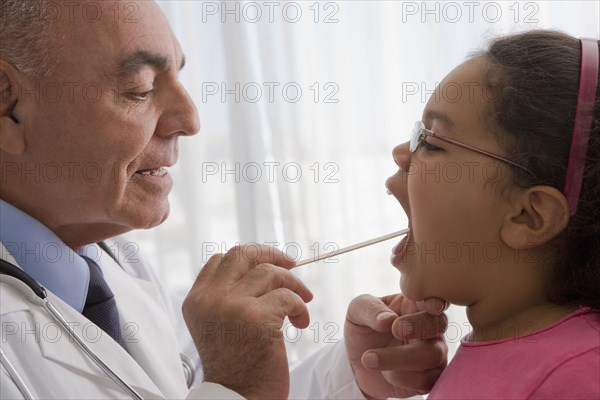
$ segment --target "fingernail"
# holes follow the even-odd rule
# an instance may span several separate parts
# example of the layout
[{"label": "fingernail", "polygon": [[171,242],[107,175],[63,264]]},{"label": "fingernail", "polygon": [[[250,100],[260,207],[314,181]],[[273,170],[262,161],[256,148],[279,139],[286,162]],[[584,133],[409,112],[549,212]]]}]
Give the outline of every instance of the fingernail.
[{"label": "fingernail", "polygon": [[374,353],[366,353],[362,358],[362,363],[365,367],[370,368],[378,368],[379,364],[379,357]]},{"label": "fingernail", "polygon": [[441,307],[439,311],[437,312],[441,314],[443,312],[449,307],[449,303],[446,301],[445,300]]},{"label": "fingernail", "polygon": [[396,317],[398,316],[394,313],[390,311],[384,311],[377,314],[376,319],[378,321],[379,321],[392,317]]}]

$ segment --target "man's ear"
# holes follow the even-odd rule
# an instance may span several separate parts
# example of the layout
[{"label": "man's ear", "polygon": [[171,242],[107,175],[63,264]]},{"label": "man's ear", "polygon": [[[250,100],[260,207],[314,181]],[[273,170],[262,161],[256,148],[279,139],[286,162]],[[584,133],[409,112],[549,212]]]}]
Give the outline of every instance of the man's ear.
[{"label": "man's ear", "polygon": [[513,213],[508,216],[501,229],[501,237],[505,244],[514,249],[525,249],[539,246],[553,239],[569,224],[569,209],[567,201],[563,194],[555,188],[547,186],[535,186],[527,189],[513,200],[514,204]]},{"label": "man's ear", "polygon": [[20,103],[20,93],[17,82],[18,72],[14,67],[0,59],[0,150],[15,155],[24,153],[25,147],[25,133],[24,124],[15,113],[16,106]]}]

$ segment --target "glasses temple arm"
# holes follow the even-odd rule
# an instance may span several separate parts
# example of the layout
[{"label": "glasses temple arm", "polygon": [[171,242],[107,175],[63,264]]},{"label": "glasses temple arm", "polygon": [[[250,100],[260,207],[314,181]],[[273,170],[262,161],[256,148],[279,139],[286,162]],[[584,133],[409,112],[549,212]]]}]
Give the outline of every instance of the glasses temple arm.
[{"label": "glasses temple arm", "polygon": [[483,154],[487,156],[504,162],[510,164],[527,172],[535,178],[535,174],[527,168],[515,162],[495,154],[479,148],[465,144],[443,136],[438,135],[431,131],[428,131],[432,136],[438,139],[458,146],[463,148]]}]

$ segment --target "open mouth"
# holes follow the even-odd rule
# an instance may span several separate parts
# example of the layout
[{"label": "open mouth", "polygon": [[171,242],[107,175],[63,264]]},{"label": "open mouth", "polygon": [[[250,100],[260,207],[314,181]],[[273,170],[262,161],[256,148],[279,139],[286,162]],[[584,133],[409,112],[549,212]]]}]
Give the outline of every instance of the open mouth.
[{"label": "open mouth", "polygon": [[409,241],[410,231],[392,248],[392,254],[395,255],[402,255],[406,249],[407,245]]},{"label": "open mouth", "polygon": [[149,176],[162,177],[168,174],[167,168],[163,167],[158,167],[160,168],[148,169],[136,171],[136,175],[137,174],[144,176]]}]

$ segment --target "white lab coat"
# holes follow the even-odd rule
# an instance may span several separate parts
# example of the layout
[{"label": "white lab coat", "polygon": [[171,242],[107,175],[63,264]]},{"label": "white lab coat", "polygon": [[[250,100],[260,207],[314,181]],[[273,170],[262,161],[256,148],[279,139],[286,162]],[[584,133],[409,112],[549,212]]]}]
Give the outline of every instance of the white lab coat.
[{"label": "white lab coat", "polygon": [[[173,303],[160,289],[151,270],[143,262],[131,263],[120,259],[123,269],[104,253],[100,263],[106,280],[114,293],[119,311],[123,337],[126,343],[126,351],[81,314],[50,292],[47,297],[61,312],[65,318],[86,341],[93,351],[144,398],[157,399],[212,399],[241,398],[237,394],[217,384],[204,383],[198,378],[191,392],[187,387],[180,358],[180,351],[197,361],[198,357],[180,315],[179,304]],[[100,370],[79,348],[43,307],[41,302],[26,285],[12,277],[0,275],[0,316],[2,331],[0,346],[35,398],[109,399],[128,398],[127,394]],[[348,399],[363,398],[354,380],[342,342],[314,355],[292,371],[290,398]],[[23,397],[5,369],[0,367],[0,399],[19,399]],[[0,257],[16,265],[15,261],[0,242]]]}]

